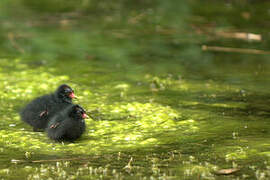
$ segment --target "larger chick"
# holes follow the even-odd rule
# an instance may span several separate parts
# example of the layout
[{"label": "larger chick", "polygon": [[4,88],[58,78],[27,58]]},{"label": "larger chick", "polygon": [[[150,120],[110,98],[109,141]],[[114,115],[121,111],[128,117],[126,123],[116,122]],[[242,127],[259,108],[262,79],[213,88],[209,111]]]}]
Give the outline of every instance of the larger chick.
[{"label": "larger chick", "polygon": [[84,109],[78,105],[71,105],[59,113],[51,119],[46,130],[47,133],[49,138],[56,141],[73,141],[80,137],[82,135],[85,130],[85,121],[84,119],[88,117],[86,114]]},{"label": "larger chick", "polygon": [[27,123],[32,126],[34,131],[43,130],[46,128],[48,123],[49,119],[53,117],[56,113],[61,111],[67,107],[67,106],[72,104],[72,99],[76,97],[73,90],[69,85],[63,84],[64,85],[60,85],[54,93],[48,94],[37,98],[32,101],[24,107],[20,113],[21,119],[23,121]]}]

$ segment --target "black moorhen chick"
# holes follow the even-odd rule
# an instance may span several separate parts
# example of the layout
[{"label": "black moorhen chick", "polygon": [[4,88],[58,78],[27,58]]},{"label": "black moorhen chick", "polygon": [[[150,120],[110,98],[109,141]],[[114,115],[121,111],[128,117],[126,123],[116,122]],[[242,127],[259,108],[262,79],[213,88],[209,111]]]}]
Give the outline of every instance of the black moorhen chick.
[{"label": "black moorhen chick", "polygon": [[26,106],[20,113],[21,119],[25,122],[32,126],[34,131],[43,130],[46,128],[49,120],[51,118],[58,112],[59,112],[65,108],[69,105],[72,104],[72,99],[76,97],[72,88],[65,84],[61,85],[57,89],[54,93],[42,96],[35,99],[28,104]]},{"label": "black moorhen chick", "polygon": [[54,140],[57,141],[73,141],[80,137],[83,133],[85,130],[85,121],[84,119],[88,117],[86,114],[84,109],[78,105],[71,105],[56,115],[49,121],[48,126],[46,130],[49,138]]}]

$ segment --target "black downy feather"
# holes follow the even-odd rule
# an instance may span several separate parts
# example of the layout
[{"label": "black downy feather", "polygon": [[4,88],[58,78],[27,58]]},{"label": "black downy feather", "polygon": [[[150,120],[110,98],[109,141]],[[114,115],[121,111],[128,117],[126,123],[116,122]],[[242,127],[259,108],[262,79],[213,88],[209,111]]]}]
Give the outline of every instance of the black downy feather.
[{"label": "black downy feather", "polygon": [[80,137],[83,133],[85,130],[85,122],[84,118],[88,117],[87,116],[84,109],[78,105],[70,105],[62,111],[60,112],[51,119],[46,130],[47,133],[49,138],[54,140],[57,141],[73,141]]},{"label": "black downy feather", "polygon": [[72,104],[72,98],[74,98],[75,97],[74,92],[71,87],[65,84],[61,85],[61,87],[60,85],[54,93],[45,95],[37,98],[32,101],[24,107],[20,113],[21,119],[23,121],[27,123],[32,126],[34,131],[40,130],[44,130],[47,126],[49,119],[53,117],[57,112],[59,112],[64,109],[68,106]]}]

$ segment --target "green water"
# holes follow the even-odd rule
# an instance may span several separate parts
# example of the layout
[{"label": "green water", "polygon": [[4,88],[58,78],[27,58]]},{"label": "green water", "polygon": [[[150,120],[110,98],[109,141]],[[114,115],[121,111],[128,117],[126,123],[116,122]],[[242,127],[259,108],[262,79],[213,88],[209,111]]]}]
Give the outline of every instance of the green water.
[{"label": "green water", "polygon": [[[167,179],[270,179],[270,105],[269,56],[234,53],[208,52],[201,51],[201,45],[207,45],[267,50],[268,44],[267,32],[268,24],[258,17],[257,12],[265,16],[265,20],[270,19],[266,12],[270,4],[266,2],[256,3],[235,3],[208,1],[209,5],[197,2],[173,4],[167,7],[166,3],[158,8],[147,1],[142,7],[118,6],[109,8],[122,9],[121,13],[114,11],[109,15],[107,11],[90,16],[57,15],[53,17],[42,13],[35,17],[28,15],[24,17],[13,17],[3,13],[1,19],[0,92],[0,179]],[[57,143],[49,140],[44,132],[33,132],[31,127],[21,121],[18,114],[21,108],[35,97],[52,92],[62,83],[68,83],[79,98],[74,102],[83,106],[91,117],[86,120],[87,129],[81,138],[73,143]],[[263,34],[263,42],[254,42],[216,37],[212,38],[210,34],[199,32],[194,26],[202,28],[210,27],[215,30],[233,30],[237,32],[247,32]],[[216,175],[217,170],[235,168],[241,170],[229,175]],[[250,13],[250,19],[241,18],[244,11]],[[7,37],[7,33],[14,33],[14,40]],[[179,12],[173,9],[181,5]]]}]

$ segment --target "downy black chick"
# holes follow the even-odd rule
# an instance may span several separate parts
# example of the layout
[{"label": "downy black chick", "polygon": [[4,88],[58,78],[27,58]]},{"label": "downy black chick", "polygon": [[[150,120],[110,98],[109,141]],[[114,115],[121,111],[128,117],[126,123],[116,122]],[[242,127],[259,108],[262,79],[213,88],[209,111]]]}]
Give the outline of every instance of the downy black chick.
[{"label": "downy black chick", "polygon": [[38,97],[33,100],[23,108],[21,112],[20,111],[21,120],[27,123],[32,126],[34,131],[43,130],[46,128],[49,120],[51,118],[58,112],[62,111],[64,109],[68,106],[72,104],[72,99],[76,97],[72,88],[65,84],[59,86],[55,92],[53,93]]},{"label": "downy black chick", "polygon": [[88,117],[84,109],[78,105],[71,105],[67,107],[67,108],[60,112],[56,115],[49,121],[48,126],[46,130],[47,133],[49,138],[54,140],[57,141],[73,141],[80,137],[83,133],[85,130],[85,121],[84,119]]}]

